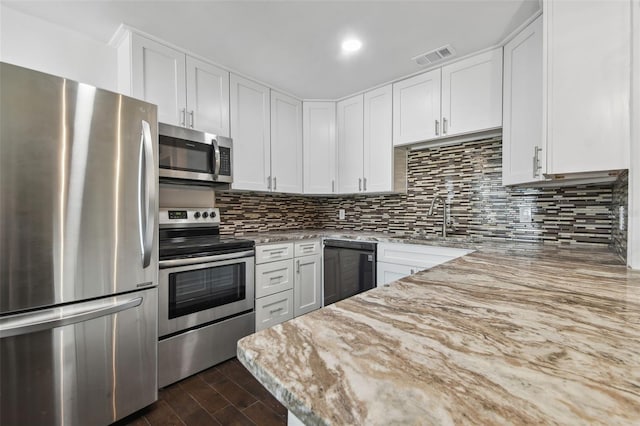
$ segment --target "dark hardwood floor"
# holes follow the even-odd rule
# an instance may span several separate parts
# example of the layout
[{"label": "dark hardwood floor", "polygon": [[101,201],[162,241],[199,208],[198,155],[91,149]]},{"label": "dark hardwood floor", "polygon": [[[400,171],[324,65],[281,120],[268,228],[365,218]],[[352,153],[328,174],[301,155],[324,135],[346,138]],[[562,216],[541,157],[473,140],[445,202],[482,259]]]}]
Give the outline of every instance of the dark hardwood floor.
[{"label": "dark hardwood floor", "polygon": [[287,425],[287,410],[234,358],[159,391],[159,398],[156,403],[116,423],[117,426],[132,425],[140,426],[173,425]]}]

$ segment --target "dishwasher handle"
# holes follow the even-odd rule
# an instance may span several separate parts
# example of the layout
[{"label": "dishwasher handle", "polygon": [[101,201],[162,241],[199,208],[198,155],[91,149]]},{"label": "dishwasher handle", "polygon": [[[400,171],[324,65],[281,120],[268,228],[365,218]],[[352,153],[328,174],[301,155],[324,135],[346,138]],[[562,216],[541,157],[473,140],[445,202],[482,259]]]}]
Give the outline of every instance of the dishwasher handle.
[{"label": "dishwasher handle", "polygon": [[324,241],[324,248],[338,248],[368,251],[375,253],[377,247],[377,243],[373,242],[360,241],[348,240],[337,240],[329,239]]}]

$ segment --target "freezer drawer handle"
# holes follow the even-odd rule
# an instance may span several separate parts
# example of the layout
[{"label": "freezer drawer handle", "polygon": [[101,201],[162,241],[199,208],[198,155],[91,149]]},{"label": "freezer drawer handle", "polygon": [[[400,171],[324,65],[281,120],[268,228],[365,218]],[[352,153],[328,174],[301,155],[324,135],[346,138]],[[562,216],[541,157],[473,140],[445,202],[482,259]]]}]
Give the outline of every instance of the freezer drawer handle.
[{"label": "freezer drawer handle", "polygon": [[111,315],[132,308],[139,306],[143,300],[142,296],[125,301],[115,302],[105,306],[103,301],[91,302],[70,312],[66,315],[62,315],[65,308],[53,308],[44,312],[40,311],[23,314],[18,314],[0,319],[0,339],[15,336],[32,333],[82,322],[101,317]]}]

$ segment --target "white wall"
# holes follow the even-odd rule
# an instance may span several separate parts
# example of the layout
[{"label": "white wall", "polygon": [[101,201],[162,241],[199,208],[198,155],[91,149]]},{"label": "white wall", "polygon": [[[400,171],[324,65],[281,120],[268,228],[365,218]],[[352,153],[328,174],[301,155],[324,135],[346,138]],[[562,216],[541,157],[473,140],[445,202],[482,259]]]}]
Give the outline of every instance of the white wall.
[{"label": "white wall", "polygon": [[93,85],[102,88],[115,91],[117,87],[117,64],[116,51],[105,43],[97,41],[79,33],[12,9],[0,3],[0,60],[6,62],[64,77]]}]

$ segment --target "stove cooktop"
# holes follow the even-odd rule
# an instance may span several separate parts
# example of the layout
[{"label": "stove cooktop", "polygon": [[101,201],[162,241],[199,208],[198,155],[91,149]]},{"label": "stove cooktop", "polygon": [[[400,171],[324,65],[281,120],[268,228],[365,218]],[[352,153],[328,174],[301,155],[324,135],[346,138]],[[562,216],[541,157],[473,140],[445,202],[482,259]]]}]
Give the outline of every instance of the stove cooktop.
[{"label": "stove cooktop", "polygon": [[201,257],[244,251],[253,249],[255,245],[254,240],[239,239],[217,235],[212,233],[204,233],[205,229],[193,230],[177,230],[173,229],[169,230],[160,229],[160,235],[159,250],[160,260]]}]

